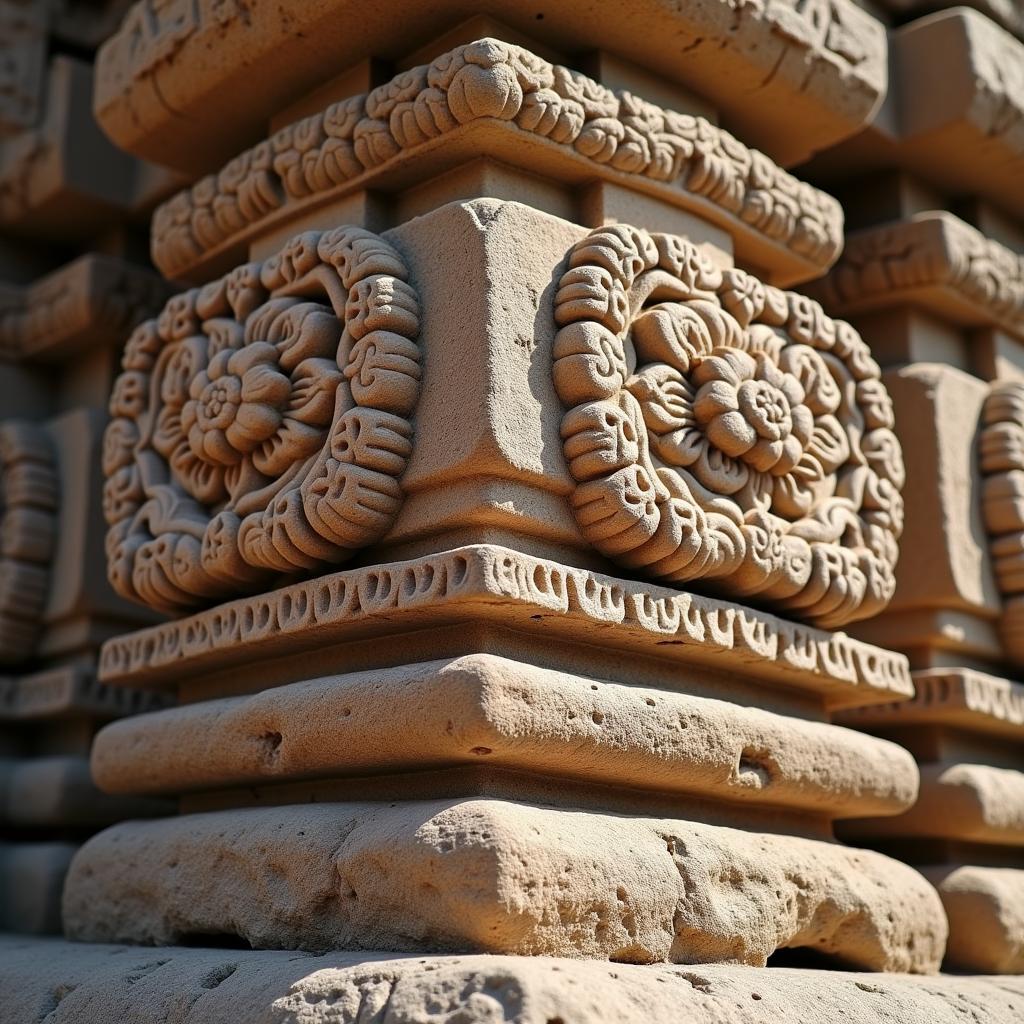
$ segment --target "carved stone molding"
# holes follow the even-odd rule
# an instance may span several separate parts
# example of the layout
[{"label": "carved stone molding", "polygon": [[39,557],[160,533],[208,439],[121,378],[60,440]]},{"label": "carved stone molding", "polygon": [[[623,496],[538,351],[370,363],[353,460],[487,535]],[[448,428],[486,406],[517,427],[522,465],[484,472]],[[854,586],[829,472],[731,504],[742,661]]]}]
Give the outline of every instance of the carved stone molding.
[{"label": "carved stone molding", "polygon": [[42,107],[47,48],[47,4],[25,0],[0,0],[0,137],[22,131],[35,123]]},{"label": "carved stone molding", "polygon": [[951,668],[922,670],[913,673],[915,696],[909,700],[846,711],[839,717],[844,723],[857,726],[912,725],[932,725],[956,727],[1016,739],[1024,738],[1024,684],[968,669]]},{"label": "carved stone molding", "polygon": [[50,562],[56,544],[56,515],[58,504],[58,483],[53,446],[44,429],[29,423],[10,420],[0,424],[0,664],[15,664],[31,655],[39,630],[39,620],[49,593]]},{"label": "carved stone molding", "polygon": [[993,383],[984,407],[982,417],[983,427],[979,440],[980,463],[983,480],[981,499],[984,522],[990,538],[990,555],[998,586],[1003,597],[1000,634],[1006,656],[1017,665],[1024,665],[1024,384],[1012,381]]},{"label": "carved stone molding", "polygon": [[118,341],[141,321],[161,306],[171,292],[170,286],[152,272],[111,257],[93,253],[84,256],[23,288],[10,287],[0,295],[0,355],[12,359],[46,359],[66,356],[72,350],[94,338]]},{"label": "carved stone molding", "polygon": [[155,264],[170,278],[191,275],[223,249],[241,244],[254,230],[342,193],[370,186],[387,170],[437,146],[472,124],[524,141],[543,142],[564,160],[587,163],[589,175],[660,184],[680,203],[693,205],[740,236],[752,233],[803,263],[805,277],[821,272],[836,259],[842,244],[842,211],[835,199],[789,175],[766,157],[703,118],[665,110],[626,92],[616,93],[573,70],[552,64],[520,47],[487,38],[451,50],[427,65],[408,70],[368,94],[331,104],[325,111],[290,125],[160,206],[153,217],[152,253]]},{"label": "carved stone molding", "polygon": [[91,670],[79,665],[68,665],[23,675],[0,676],[0,723],[6,722],[54,720],[74,717],[95,719],[101,721],[158,709],[168,702],[162,694],[123,687],[112,687],[98,681]]},{"label": "carved stone molding", "polygon": [[[273,7],[211,0],[172,4],[140,0],[99,53],[95,112],[104,129],[124,150],[196,175],[250,143],[273,113],[369,54],[388,60],[400,60],[470,13],[498,19],[514,30],[539,36],[547,44],[580,52],[603,48],[701,92],[725,112],[740,133],[787,164],[799,162],[867,122],[887,91],[886,36],[883,24],[850,0],[808,3],[786,0],[738,4],[724,0],[682,5],[653,0],[603,5],[598,18],[583,3],[567,2],[546,7],[543,20],[516,0],[479,0],[470,6],[455,0],[397,0],[380,9],[355,0],[333,0],[295,7],[284,20]],[[248,99],[243,106],[233,100],[242,90]]]},{"label": "carved stone molding", "polygon": [[400,479],[412,449],[411,415],[419,393],[419,306],[400,255],[378,236],[356,227],[298,235],[273,258],[240,266],[224,277],[171,298],[157,319],[144,322],[130,337],[111,400],[104,459],[109,577],[118,593],[160,609],[178,609],[265,586],[279,575],[316,570],[338,563],[386,532],[402,503]]},{"label": "carved stone molding", "polygon": [[846,315],[913,302],[939,315],[953,317],[971,326],[999,326],[1024,339],[1024,258],[953,215],[943,211],[918,214],[910,220],[855,232],[849,235],[841,257],[824,280],[806,285],[803,290],[819,299],[831,312]]},{"label": "carved stone molding", "polygon": [[759,686],[779,684],[819,693],[827,707],[853,706],[913,696],[907,658],[835,632],[825,632],[733,603],[606,576],[491,545],[475,545],[412,560],[338,572],[260,595],[233,601],[178,621],[155,626],[109,640],[101,651],[100,676],[106,683],[157,687],[232,665],[244,665],[264,656],[450,623],[496,621],[535,636],[586,643],[754,675]]},{"label": "carved stone molding", "polygon": [[893,426],[892,405],[867,346],[847,323],[830,320],[813,300],[764,285],[741,270],[719,271],[686,240],[619,225],[592,232],[575,247],[556,296],[555,387],[568,410],[561,429],[566,459],[577,485],[571,500],[583,535],[608,557],[628,569],[671,583],[707,581],[724,594],[750,596],[830,628],[878,612],[891,598],[902,517],[903,461]]},{"label": "carved stone molding", "polygon": [[1018,0],[968,0],[967,4],[960,0],[879,0],[881,6],[903,17],[917,17],[954,7],[966,6],[974,8],[996,23],[1019,38],[1024,39],[1024,8]]}]

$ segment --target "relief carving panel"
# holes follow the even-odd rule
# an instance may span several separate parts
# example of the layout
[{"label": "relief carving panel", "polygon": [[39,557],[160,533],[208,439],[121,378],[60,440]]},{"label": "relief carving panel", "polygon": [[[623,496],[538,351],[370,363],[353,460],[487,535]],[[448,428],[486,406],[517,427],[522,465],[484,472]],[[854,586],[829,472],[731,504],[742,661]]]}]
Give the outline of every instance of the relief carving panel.
[{"label": "relief carving panel", "polygon": [[567,411],[561,429],[569,469],[577,484],[571,503],[586,539],[619,565],[652,578],[675,583],[706,582],[719,593],[752,599],[829,628],[877,613],[891,599],[902,518],[904,470],[890,399],[866,344],[848,324],[828,318],[814,300],[764,285],[741,270],[720,271],[686,240],[620,225],[598,229],[575,246],[556,295],[555,386]]},{"label": "relief carving panel", "polygon": [[399,481],[412,449],[412,414],[420,390],[419,305],[400,255],[378,236],[356,227],[297,235],[273,258],[240,266],[222,278],[171,298],[157,319],[144,322],[130,337],[111,401],[104,460],[109,575],[117,592],[156,608],[174,610],[265,587],[274,579],[338,563],[388,530],[403,500]]}]

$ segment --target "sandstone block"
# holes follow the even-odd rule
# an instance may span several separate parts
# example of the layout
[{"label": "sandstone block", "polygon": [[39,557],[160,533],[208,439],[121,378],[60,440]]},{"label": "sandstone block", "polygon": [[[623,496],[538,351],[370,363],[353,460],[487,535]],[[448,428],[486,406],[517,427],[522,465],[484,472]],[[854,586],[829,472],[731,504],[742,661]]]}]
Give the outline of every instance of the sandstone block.
[{"label": "sandstone block", "polygon": [[[603,4],[599,19],[578,3],[559,4],[543,11],[544,18],[510,0],[487,0],[470,5],[450,0],[428,7],[409,1],[383,12],[346,0],[317,0],[292,13],[286,24],[267,9],[234,15],[202,5],[166,10],[146,0],[137,4],[99,54],[95,110],[103,129],[124,149],[195,175],[257,140],[264,123],[276,111],[369,54],[394,62],[470,14],[496,16],[515,30],[539,35],[549,46],[575,52],[608,48],[661,76],[703,92],[736,123],[738,131],[785,162],[794,162],[850,133],[869,118],[886,90],[885,30],[879,22],[849,0],[836,0],[823,17],[789,1],[739,8],[719,2],[684,8],[656,1]],[[232,102],[241,89],[247,97],[244,107]],[[259,77],[249,74],[253,65],[262,68]]]},{"label": "sandstone block", "polygon": [[921,766],[921,783],[917,803],[904,814],[891,819],[874,819],[856,824],[857,834],[880,835],[925,836],[974,842],[1024,846],[1024,773],[1013,769],[998,768],[983,764],[926,764]]},{"label": "sandstone block", "polygon": [[0,938],[0,991],[17,995],[0,1003],[1,1024],[26,1024],[49,1015],[48,1024],[107,1024],[113,1018],[137,1024],[164,1024],[176,1014],[189,1024],[345,1024],[370,1019],[381,1024],[490,1024],[497,1019],[513,1024],[606,1024],[765,1024],[782,1019],[824,1024],[841,1018],[853,1024],[890,1024],[895,1021],[961,1024],[965,1004],[987,1024],[1017,1024],[1024,988],[1020,978],[872,976],[844,971],[801,970],[781,967],[762,972],[734,966],[627,965],[552,959],[492,956],[400,957],[390,953],[306,955],[284,952],[166,947],[159,949]]},{"label": "sandstone block", "polygon": [[255,946],[481,951],[647,961],[763,963],[777,948],[806,946],[866,970],[935,972],[945,944],[946,924],[936,893],[916,872],[877,854],[792,837],[756,834],[681,821],[624,818],[483,800],[479,801],[311,805],[194,815],[170,821],[119,824],[89,841],[76,856],[65,890],[64,918],[67,935],[80,940],[173,943],[196,934],[236,935]]},{"label": "sandstone block", "polygon": [[936,884],[950,923],[950,934],[945,961],[954,970],[999,974],[1024,974],[1024,870],[963,866],[949,870],[942,868],[926,870],[927,876]]},{"label": "sandstone block", "polygon": [[612,785],[646,788],[806,810],[836,818],[896,813],[909,807],[916,795],[916,768],[910,755],[898,746],[844,729],[666,690],[619,685],[481,654],[436,662],[314,680],[269,689],[250,696],[207,701],[115,722],[100,732],[93,748],[92,765],[97,784],[110,793],[163,793],[374,772],[394,772],[472,764],[517,769]]}]

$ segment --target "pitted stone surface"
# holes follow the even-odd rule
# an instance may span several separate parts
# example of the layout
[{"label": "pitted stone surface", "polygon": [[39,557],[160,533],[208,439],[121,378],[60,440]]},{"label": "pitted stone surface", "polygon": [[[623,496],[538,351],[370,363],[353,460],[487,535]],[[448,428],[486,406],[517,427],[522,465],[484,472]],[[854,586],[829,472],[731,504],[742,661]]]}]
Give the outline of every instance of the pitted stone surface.
[{"label": "pitted stone surface", "polygon": [[250,696],[207,701],[118,721],[102,730],[93,746],[92,767],[99,786],[115,793],[168,793],[277,780],[293,780],[371,772],[396,772],[464,764],[510,767],[600,783],[686,792],[742,802],[808,809],[834,818],[894,813],[911,805],[917,793],[917,769],[910,754],[897,745],[834,726],[791,718],[722,701],[586,678],[483,654],[314,680],[272,688]]},{"label": "pitted stone surface", "polygon": [[758,834],[682,821],[618,817],[487,800],[380,804],[318,804],[191,815],[171,821],[120,824],[91,839],[76,856],[65,890],[64,917],[67,936],[80,940],[171,944],[197,934],[237,935],[256,947],[323,948],[399,948],[409,951],[478,951],[613,959],[629,962],[732,962],[762,965],[777,948],[806,946],[863,969],[928,973],[939,968],[947,926],[936,892],[917,872],[878,854],[789,836]]},{"label": "pitted stone surface", "polygon": [[170,948],[159,949],[2,938],[0,948],[0,1024],[108,1024],[113,1019],[148,1024],[336,1024],[484,1024],[609,1024],[776,1024],[780,1021],[821,1024],[961,1024],[970,1017],[985,1024],[1019,1024],[1024,1006],[1024,978],[875,976],[844,971],[718,966],[633,965],[499,956],[400,957],[388,952],[311,956],[289,952]]}]

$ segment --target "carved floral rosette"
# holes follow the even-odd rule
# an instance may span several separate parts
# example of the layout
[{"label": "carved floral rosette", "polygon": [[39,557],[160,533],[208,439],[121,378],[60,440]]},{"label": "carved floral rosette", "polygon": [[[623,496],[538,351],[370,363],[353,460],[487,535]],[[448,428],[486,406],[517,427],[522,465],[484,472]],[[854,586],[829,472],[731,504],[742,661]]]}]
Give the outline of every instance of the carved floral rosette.
[{"label": "carved floral rosette", "polygon": [[877,613],[891,599],[902,522],[904,469],[890,400],[867,346],[850,325],[827,317],[815,301],[762,284],[743,270],[719,270],[685,239],[617,225],[595,230],[573,248],[555,298],[554,384],[567,411],[561,429],[566,459],[577,486],[571,499],[582,533],[598,550],[621,566],[654,579],[677,583],[701,581],[722,595],[747,597],[828,628]]},{"label": "carved floral rosette", "polygon": [[309,574],[340,562],[387,532],[403,500],[399,481],[411,453],[413,413],[420,387],[419,304],[400,255],[380,237],[360,228],[342,227],[295,236],[275,257],[237,267],[224,277],[171,298],[157,319],[145,322],[130,336],[110,404],[112,419],[104,441],[105,504],[109,577],[118,593],[159,609],[174,610],[269,586],[276,577]]},{"label": "carved floral rosette", "polygon": [[59,486],[52,442],[44,428],[27,422],[8,421],[0,425],[0,664],[15,664],[32,655],[40,627],[40,618],[49,595],[50,564],[55,547]]},{"label": "carved floral rosette", "polygon": [[1003,600],[999,628],[1003,649],[1008,659],[1018,665],[1024,665],[1024,384],[1012,380],[992,384],[982,412],[983,427],[979,437],[980,467],[983,479],[981,492],[983,518],[989,537],[989,554]]}]

